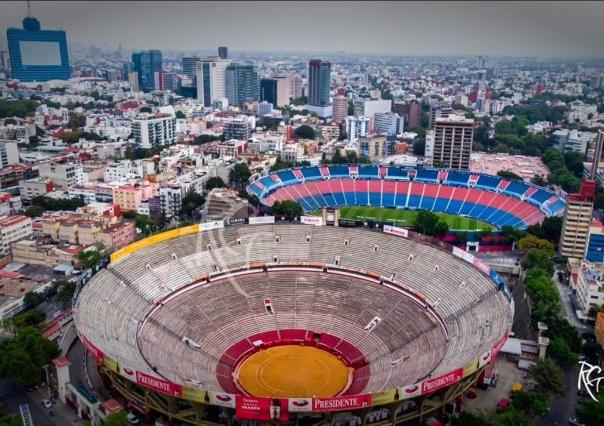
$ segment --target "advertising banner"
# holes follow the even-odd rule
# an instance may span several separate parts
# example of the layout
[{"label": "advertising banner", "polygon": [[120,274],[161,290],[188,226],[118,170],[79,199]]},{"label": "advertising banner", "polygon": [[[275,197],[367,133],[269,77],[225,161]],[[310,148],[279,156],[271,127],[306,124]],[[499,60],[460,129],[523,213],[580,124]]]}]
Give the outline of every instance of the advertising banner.
[{"label": "advertising banner", "polygon": [[453,247],[453,251],[452,249],[453,255],[454,255],[465,260],[466,261],[470,263],[473,263],[474,256],[467,252],[457,247]]},{"label": "advertising banner", "polygon": [[287,399],[281,399],[259,398],[237,395],[236,398],[236,415],[241,419],[247,420],[264,421],[279,420],[285,422],[289,421],[288,403]]},{"label": "advertising banner", "polygon": [[104,354],[89,341],[83,334],[79,334],[80,339],[84,345],[92,355],[98,363],[102,363],[103,362]]},{"label": "advertising banner", "polygon": [[341,397],[323,398],[313,398],[313,412],[349,410],[371,406],[372,401],[371,394],[365,394],[363,395],[345,396]]},{"label": "advertising banner", "polygon": [[473,260],[473,265],[475,266],[484,273],[488,275],[490,275],[491,270],[489,266],[480,261],[478,258],[474,257]]},{"label": "advertising banner", "polygon": [[493,348],[491,352],[491,359],[494,359],[497,355],[498,353],[504,345],[507,339],[508,335],[507,330],[502,337],[496,344]]},{"label": "advertising banner", "polygon": [[463,369],[463,377],[466,377],[471,374],[475,372],[478,368],[478,359],[474,359],[466,364]]},{"label": "advertising banner", "polygon": [[418,384],[410,385],[400,388],[399,392],[401,396],[401,399],[407,399],[415,397],[420,395],[421,393],[421,385],[419,382]]},{"label": "advertising banner", "polygon": [[290,412],[310,412],[312,409],[312,398],[289,398],[288,401],[288,407]]},{"label": "advertising banner", "polygon": [[449,373],[432,379],[426,380],[422,382],[422,388],[421,393],[422,395],[433,392],[440,389],[448,386],[462,379],[463,377],[463,368],[460,368]]},{"label": "advertising banner", "polygon": [[306,224],[318,226],[322,226],[323,225],[323,221],[322,217],[318,216],[300,216],[300,219],[302,224]]},{"label": "advertising banner", "polygon": [[373,406],[386,404],[394,402],[396,400],[400,399],[400,394],[396,388],[391,390],[376,392],[371,394],[372,402]]},{"label": "advertising banner", "polygon": [[209,404],[210,402],[208,392],[200,389],[187,387],[188,386],[182,386],[182,398],[187,400],[196,402]]},{"label": "advertising banner", "polygon": [[262,216],[260,217],[250,217],[248,222],[250,225],[253,224],[268,224],[275,223],[275,217],[273,216]]},{"label": "advertising banner", "polygon": [[181,385],[177,384],[161,379],[151,376],[141,372],[137,371],[136,374],[136,383],[140,385],[148,388],[154,390],[177,397],[182,397],[182,389]]},{"label": "advertising banner", "polygon": [[104,357],[103,361],[103,365],[110,370],[114,372],[119,374],[119,368],[118,363],[114,360],[108,357]]},{"label": "advertising banner", "polygon": [[200,231],[206,231],[215,229],[222,228],[224,227],[224,223],[221,219],[220,221],[212,221],[199,224]]},{"label": "advertising banner", "polygon": [[491,359],[491,352],[492,351],[488,350],[479,357],[479,368],[487,364]]},{"label": "advertising banner", "polygon": [[236,408],[236,400],[235,395],[231,394],[224,393],[210,392],[207,392],[209,395],[209,403],[213,405],[217,405],[219,406],[232,408]]},{"label": "advertising banner", "polygon": [[124,365],[120,363],[118,363],[119,370],[119,374],[124,377],[132,381],[136,381],[136,379],[135,370]]},{"label": "advertising banner", "polygon": [[409,234],[407,229],[402,228],[389,225],[384,225],[383,230],[386,233],[403,237],[407,238]]}]

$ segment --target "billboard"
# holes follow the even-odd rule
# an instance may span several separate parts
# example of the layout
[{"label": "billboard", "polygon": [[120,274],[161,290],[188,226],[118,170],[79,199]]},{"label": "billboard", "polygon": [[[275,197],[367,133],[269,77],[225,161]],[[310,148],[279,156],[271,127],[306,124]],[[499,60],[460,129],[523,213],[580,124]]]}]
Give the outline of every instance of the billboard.
[{"label": "billboard", "polygon": [[262,216],[260,217],[250,217],[248,222],[250,225],[255,224],[270,224],[275,223],[275,217],[273,216]]},{"label": "billboard", "polygon": [[310,412],[312,409],[312,398],[289,398],[288,401],[288,408],[290,412]]},{"label": "billboard", "polygon": [[97,362],[97,363],[101,363],[103,362],[104,354],[89,341],[83,334],[79,334],[80,339],[89,352],[90,352]]},{"label": "billboard", "polygon": [[312,412],[349,410],[371,406],[372,401],[371,394],[363,394],[365,395],[360,395],[325,398],[313,398],[313,405]]},{"label": "billboard", "polygon": [[258,421],[264,421],[279,420],[283,422],[289,421],[288,403],[287,399],[282,399],[260,398],[237,395],[236,398],[236,414],[240,419]]},{"label": "billboard", "polygon": [[215,229],[223,228],[224,226],[224,221],[220,220],[221,221],[213,221],[202,223],[199,226],[199,230],[202,231],[207,231]]},{"label": "billboard", "polygon": [[386,233],[403,237],[407,238],[409,234],[407,229],[389,225],[384,225],[383,230]]},{"label": "billboard", "polygon": [[432,379],[426,380],[422,382],[421,391],[422,395],[433,392],[440,389],[448,386],[462,379],[463,377],[464,370],[462,367],[451,372]]},{"label": "billboard", "polygon": [[177,397],[182,397],[182,386],[165,380],[154,377],[138,371],[136,371],[136,383],[147,388],[161,392],[170,395]]},{"label": "billboard", "polygon": [[232,394],[214,392],[207,392],[209,395],[209,403],[214,405],[231,408],[236,408],[236,396]]},{"label": "billboard", "polygon": [[457,247],[453,247],[453,255],[457,256],[457,257],[461,258],[470,263],[473,263],[474,256],[467,252]]},{"label": "billboard", "polygon": [[302,224],[306,224],[318,226],[322,226],[323,225],[323,221],[322,217],[318,216],[300,216],[300,219]]}]

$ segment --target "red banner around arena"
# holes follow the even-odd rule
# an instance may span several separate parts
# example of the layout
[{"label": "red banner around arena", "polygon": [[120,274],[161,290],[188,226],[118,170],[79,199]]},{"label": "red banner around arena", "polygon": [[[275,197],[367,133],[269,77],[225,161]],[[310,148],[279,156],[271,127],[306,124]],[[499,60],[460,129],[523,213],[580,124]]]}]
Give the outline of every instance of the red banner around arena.
[{"label": "red banner around arena", "polygon": [[167,394],[178,397],[182,397],[182,386],[165,380],[154,377],[138,371],[136,371],[136,383],[148,388],[154,390]]},{"label": "red banner around arena", "polygon": [[104,357],[103,353],[90,342],[83,334],[79,334],[80,339],[84,345],[92,355],[99,364],[103,362]]},{"label": "red banner around arena", "polygon": [[239,419],[247,420],[264,421],[279,420],[283,422],[289,421],[288,403],[287,399],[281,399],[259,398],[237,395],[236,398],[236,414]]},{"label": "red banner around arena", "polygon": [[508,336],[508,332],[506,331],[502,337],[496,344],[493,348],[492,351],[491,359],[494,359],[498,353],[504,345],[507,340]]},{"label": "red banner around arena", "polygon": [[313,412],[346,410],[367,407],[371,405],[371,394],[360,395],[328,398],[313,398]]},{"label": "red banner around arena", "polygon": [[463,368],[460,368],[447,374],[431,379],[422,382],[422,395],[433,392],[437,390],[448,386],[462,379],[463,377]]}]

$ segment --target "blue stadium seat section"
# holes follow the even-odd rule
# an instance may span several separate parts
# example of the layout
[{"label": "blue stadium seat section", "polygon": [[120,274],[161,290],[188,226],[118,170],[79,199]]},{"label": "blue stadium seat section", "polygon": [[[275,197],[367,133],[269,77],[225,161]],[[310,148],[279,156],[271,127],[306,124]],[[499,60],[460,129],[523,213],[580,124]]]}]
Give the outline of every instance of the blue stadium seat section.
[{"label": "blue stadium seat section", "polygon": [[335,177],[350,177],[349,170],[348,166],[330,166],[329,169],[330,175],[332,178]]},{"label": "blue stadium seat section", "polygon": [[404,170],[397,167],[389,167],[388,172],[387,179],[395,179],[400,180],[409,178],[407,170]]},{"label": "blue stadium seat section", "polygon": [[292,171],[288,170],[281,170],[283,171],[278,171],[277,174],[281,180],[284,184],[285,185],[296,182],[298,181]]},{"label": "blue stadium seat section", "polygon": [[268,192],[278,186],[277,182],[276,182],[269,176],[265,176],[259,180],[261,184],[265,187]]},{"label": "blue stadium seat section", "polygon": [[377,166],[359,166],[359,177],[376,179],[380,178],[379,175],[379,170]]},{"label": "blue stadium seat section", "polygon": [[395,194],[393,193],[383,192],[382,197],[382,205],[386,207],[392,207],[394,206],[394,202]]},{"label": "blue stadium seat section", "polygon": [[467,187],[470,176],[470,174],[456,171],[448,171],[448,175],[446,180],[443,182],[448,184]]},{"label": "blue stadium seat section", "polygon": [[299,169],[302,173],[305,179],[318,179],[322,178],[321,174],[320,169],[319,167],[308,167],[304,168]]},{"label": "blue stadium seat section", "polygon": [[501,178],[493,176],[480,175],[480,176],[476,184],[476,187],[495,191],[501,181]]},{"label": "blue stadium seat section", "polygon": [[521,182],[517,181],[510,181],[510,183],[506,188],[502,190],[502,193],[518,197],[522,196],[529,188],[529,186]]},{"label": "blue stadium seat section", "polygon": [[436,182],[438,181],[438,176],[439,170],[435,169],[430,169],[418,168],[417,171],[416,175],[415,180],[419,181]]},{"label": "blue stadium seat section", "polygon": [[545,190],[541,189],[538,189],[535,193],[530,196],[529,199],[534,201],[539,204],[543,203],[553,196],[554,194]]}]

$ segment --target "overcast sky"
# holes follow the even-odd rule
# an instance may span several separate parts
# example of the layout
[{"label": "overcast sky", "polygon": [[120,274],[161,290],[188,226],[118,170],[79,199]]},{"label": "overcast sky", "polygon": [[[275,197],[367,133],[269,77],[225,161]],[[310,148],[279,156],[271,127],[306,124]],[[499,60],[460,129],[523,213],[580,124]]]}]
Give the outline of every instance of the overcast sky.
[{"label": "overcast sky", "polygon": [[[66,30],[69,41],[113,49],[121,43],[125,49],[214,50],[219,45],[225,45],[234,51],[293,51],[370,53],[409,54],[470,54],[544,56],[604,56],[604,2],[398,2],[208,2],[148,1],[132,2],[122,1],[74,2],[32,1],[32,14],[40,20],[43,28]],[[6,27],[21,27],[21,21],[27,12],[26,2],[0,2],[0,27],[3,33],[0,45],[6,46]]]}]

